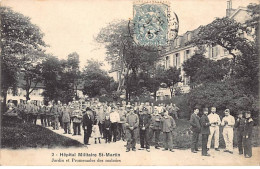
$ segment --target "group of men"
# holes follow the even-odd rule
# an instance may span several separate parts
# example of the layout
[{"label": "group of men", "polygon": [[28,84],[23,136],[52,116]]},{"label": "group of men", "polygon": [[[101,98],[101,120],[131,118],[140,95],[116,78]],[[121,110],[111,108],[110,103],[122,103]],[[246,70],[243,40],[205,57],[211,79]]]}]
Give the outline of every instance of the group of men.
[{"label": "group of men", "polygon": [[251,112],[249,111],[244,112],[245,118],[243,116],[243,112],[239,110],[237,120],[230,114],[230,110],[226,109],[224,112],[225,115],[221,121],[219,116],[216,112],[216,107],[211,107],[211,112],[212,113],[208,114],[209,111],[208,108],[204,108],[202,117],[198,117],[199,109],[195,109],[193,114],[191,116],[190,121],[192,133],[192,139],[191,152],[197,153],[198,149],[199,134],[202,133],[202,156],[211,156],[208,152],[211,147],[212,138],[214,135],[214,145],[215,151],[219,151],[219,136],[220,130],[219,126],[223,126],[223,130],[222,134],[225,142],[226,148],[224,151],[225,152],[233,154],[233,144],[234,128],[238,128],[237,133],[238,147],[240,155],[244,154],[245,158],[250,158],[252,155],[252,143],[251,145],[252,138],[253,120],[251,116]]},{"label": "group of men", "polygon": [[[89,146],[89,139],[91,136],[93,124],[98,124],[100,134],[106,143],[115,142],[121,139],[127,141],[126,152],[132,151],[136,151],[136,142],[139,134],[140,142],[140,146],[139,150],[145,150],[150,153],[150,146],[154,138],[154,148],[160,149],[159,141],[163,141],[164,151],[169,150],[173,153],[173,132],[176,127],[175,119],[179,119],[177,113],[179,109],[176,105],[172,104],[167,105],[163,104],[156,106],[149,102],[137,104],[137,102],[133,104],[122,101],[122,103],[115,103],[99,102],[99,100],[82,100],[76,101],[75,99],[67,104],[63,104],[59,101],[55,102],[51,100],[47,105],[34,103],[29,101],[26,103],[21,102],[17,107],[24,122],[30,122],[36,124],[37,117],[40,117],[42,126],[47,127],[51,127],[57,131],[61,126],[64,130],[64,134],[72,134],[70,128],[72,122],[73,130],[73,135],[81,135],[81,126],[84,131],[84,144]],[[202,133],[202,156],[210,156],[209,152],[212,139],[214,135],[214,149],[219,152],[219,144],[220,126],[223,126],[223,132],[222,132],[226,147],[224,151],[233,154],[233,129],[238,127],[237,131],[239,154],[243,154],[249,159],[252,155],[252,146],[251,146],[253,122],[250,111],[245,112],[245,119],[243,116],[243,112],[239,112],[237,120],[231,115],[229,109],[225,109],[225,117],[221,120],[219,115],[216,112],[216,107],[211,107],[210,115],[208,108],[204,108],[202,117],[198,117],[199,109],[195,109],[190,119],[192,138],[191,151],[196,154],[199,150],[198,149],[199,134]],[[159,140],[162,133],[163,139]]]}]

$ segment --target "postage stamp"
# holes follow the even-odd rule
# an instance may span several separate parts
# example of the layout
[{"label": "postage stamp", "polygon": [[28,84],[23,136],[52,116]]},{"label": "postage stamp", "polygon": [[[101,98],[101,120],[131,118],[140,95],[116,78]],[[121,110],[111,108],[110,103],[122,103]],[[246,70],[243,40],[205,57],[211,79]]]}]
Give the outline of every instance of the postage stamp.
[{"label": "postage stamp", "polygon": [[133,12],[134,16],[133,20],[134,24],[134,38],[135,42],[139,45],[146,46],[163,46],[167,45],[169,41],[173,39],[177,36],[178,28],[178,20],[177,15],[173,12],[172,14],[170,7],[170,3],[167,1],[135,1],[133,7]]}]

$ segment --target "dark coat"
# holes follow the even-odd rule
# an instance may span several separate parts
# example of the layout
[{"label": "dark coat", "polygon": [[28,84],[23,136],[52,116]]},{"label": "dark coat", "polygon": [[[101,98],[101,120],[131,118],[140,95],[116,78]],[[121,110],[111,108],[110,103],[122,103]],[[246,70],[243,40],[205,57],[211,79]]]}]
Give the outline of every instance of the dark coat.
[{"label": "dark coat", "polygon": [[245,132],[244,131],[245,126],[246,122],[246,119],[244,118],[240,118],[242,119],[237,120],[239,119],[236,120],[234,127],[238,129],[236,130],[241,133]]},{"label": "dark coat", "polygon": [[111,126],[111,122],[112,121],[108,120],[105,119],[103,123],[104,129],[112,127]]},{"label": "dark coat", "polygon": [[93,120],[91,118],[91,114],[89,119],[89,117],[88,117],[87,113],[83,115],[83,128],[86,129],[84,128],[91,129],[93,124]]},{"label": "dark coat", "polygon": [[208,115],[203,114],[201,118],[200,117],[201,130],[201,134],[208,134],[209,136],[210,133],[209,125],[210,126],[209,120],[207,116]]},{"label": "dark coat", "polygon": [[246,119],[246,121],[244,131],[244,136],[249,137],[247,138],[251,138],[252,134],[253,126],[253,119],[251,118],[250,118]]},{"label": "dark coat", "polygon": [[151,116],[148,114],[143,114],[139,116],[139,126],[140,128],[145,127],[145,129],[148,129],[150,125],[151,121]]},{"label": "dark coat", "polygon": [[194,132],[200,133],[201,129],[200,121],[200,117],[198,116],[194,113],[192,113],[190,120],[191,130]]}]

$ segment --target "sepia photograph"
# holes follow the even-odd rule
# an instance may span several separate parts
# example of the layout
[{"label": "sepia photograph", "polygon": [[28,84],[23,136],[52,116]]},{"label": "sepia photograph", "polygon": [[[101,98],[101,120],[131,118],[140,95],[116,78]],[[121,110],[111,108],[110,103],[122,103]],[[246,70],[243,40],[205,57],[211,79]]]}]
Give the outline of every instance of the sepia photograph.
[{"label": "sepia photograph", "polygon": [[0,122],[0,166],[260,166],[259,119],[260,115],[259,92],[260,0],[79,0],[0,0],[1,77]]}]

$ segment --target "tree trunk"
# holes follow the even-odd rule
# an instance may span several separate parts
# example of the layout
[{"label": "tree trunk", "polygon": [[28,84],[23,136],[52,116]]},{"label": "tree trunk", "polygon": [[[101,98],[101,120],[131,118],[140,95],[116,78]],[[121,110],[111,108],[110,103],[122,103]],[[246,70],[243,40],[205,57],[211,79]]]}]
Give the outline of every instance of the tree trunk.
[{"label": "tree trunk", "polygon": [[157,94],[156,96],[157,90],[155,90],[153,95],[155,102],[156,100],[156,98]]},{"label": "tree trunk", "polygon": [[30,100],[30,96],[29,98],[30,93],[29,90],[26,90],[26,101]]},{"label": "tree trunk", "polygon": [[3,89],[3,104],[1,108],[3,109],[1,111],[2,113],[6,111],[6,107],[7,97],[7,90],[9,89]]},{"label": "tree trunk", "polygon": [[173,89],[170,89],[171,97],[172,99],[173,95]]}]

